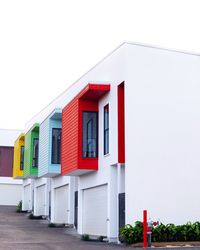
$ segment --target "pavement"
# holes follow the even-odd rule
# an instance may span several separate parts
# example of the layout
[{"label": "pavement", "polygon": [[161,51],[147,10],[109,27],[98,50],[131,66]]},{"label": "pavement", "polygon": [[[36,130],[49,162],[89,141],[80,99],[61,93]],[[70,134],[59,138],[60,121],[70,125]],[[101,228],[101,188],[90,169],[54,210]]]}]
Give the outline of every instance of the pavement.
[{"label": "pavement", "polygon": [[0,250],[4,249],[7,250],[71,250],[124,250],[128,247],[99,242],[95,242],[89,241],[90,242],[81,241],[77,236],[73,235],[71,229],[59,228],[49,228],[47,220],[30,220],[27,216],[27,214],[21,213],[16,213],[16,208],[12,206],[0,206]]},{"label": "pavement", "polygon": [[[0,250],[105,250],[129,250],[131,249],[138,250],[143,248],[132,248],[120,245],[112,244],[101,242],[85,241],[81,241],[79,237],[77,237],[71,229],[59,228],[49,228],[47,220],[30,220],[26,214],[20,213],[16,213],[16,208],[11,206],[0,206]],[[196,247],[179,247],[179,249],[190,250],[200,250],[200,248]],[[175,249],[170,247],[171,248],[159,248],[159,250],[166,250]]]}]

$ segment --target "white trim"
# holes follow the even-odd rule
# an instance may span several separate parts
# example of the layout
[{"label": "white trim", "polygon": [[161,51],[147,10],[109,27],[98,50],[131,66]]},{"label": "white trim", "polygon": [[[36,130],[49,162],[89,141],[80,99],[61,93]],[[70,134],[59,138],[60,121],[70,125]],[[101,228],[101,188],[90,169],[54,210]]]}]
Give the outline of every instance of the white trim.
[{"label": "white trim", "polygon": [[10,184],[17,185],[15,184],[22,185],[23,184],[22,180],[16,179],[18,180],[11,178],[13,177],[0,177],[0,184]]}]

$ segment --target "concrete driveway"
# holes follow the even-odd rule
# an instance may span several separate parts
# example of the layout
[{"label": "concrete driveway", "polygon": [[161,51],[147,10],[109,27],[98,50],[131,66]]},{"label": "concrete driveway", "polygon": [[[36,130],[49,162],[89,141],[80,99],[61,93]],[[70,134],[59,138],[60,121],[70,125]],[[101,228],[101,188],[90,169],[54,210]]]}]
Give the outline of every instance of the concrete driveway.
[{"label": "concrete driveway", "polygon": [[[20,214],[15,212],[15,207],[5,206],[0,206],[0,250],[65,250],[126,250],[131,249],[138,250],[143,248],[131,248],[123,246],[104,243],[98,242],[87,242],[81,241],[78,237],[74,236],[68,234],[68,230],[60,228],[48,228],[47,221],[43,220],[29,220],[25,214]],[[200,248],[196,247],[181,247],[177,249],[192,250],[200,250]],[[158,248],[161,250],[174,250],[174,248]]]},{"label": "concrete driveway", "polygon": [[125,247],[112,245],[104,243],[96,242],[85,242],[74,236],[67,234],[67,229],[57,228],[48,228],[47,221],[39,220],[29,220],[25,214],[20,214],[15,212],[15,207],[4,206],[0,206],[0,249],[11,250],[35,250],[72,250],[101,250],[105,249],[112,250],[121,250],[128,249]]}]

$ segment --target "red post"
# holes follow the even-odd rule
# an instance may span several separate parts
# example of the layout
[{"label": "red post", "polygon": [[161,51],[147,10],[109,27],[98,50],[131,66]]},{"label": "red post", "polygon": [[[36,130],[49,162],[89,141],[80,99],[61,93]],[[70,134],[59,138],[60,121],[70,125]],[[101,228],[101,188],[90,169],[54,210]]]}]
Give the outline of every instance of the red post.
[{"label": "red post", "polygon": [[144,210],[143,213],[143,247],[146,248],[147,248],[147,210]]}]

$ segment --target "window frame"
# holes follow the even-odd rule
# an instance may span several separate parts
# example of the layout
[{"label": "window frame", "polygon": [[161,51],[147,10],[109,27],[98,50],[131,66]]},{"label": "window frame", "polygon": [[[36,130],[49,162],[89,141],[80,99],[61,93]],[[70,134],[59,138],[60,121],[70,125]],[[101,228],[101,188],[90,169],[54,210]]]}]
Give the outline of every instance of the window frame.
[{"label": "window frame", "polygon": [[[62,128],[52,128],[52,136],[51,141],[52,139],[51,154],[51,164],[53,165],[57,165],[61,164],[61,151],[62,137]],[[59,151],[60,153],[60,157],[57,157],[56,155],[56,157],[58,161],[56,163],[54,160],[54,156],[53,158],[54,152],[53,137],[53,131],[56,131],[54,130],[60,131],[60,138],[61,136],[60,143],[60,147]],[[58,148],[57,151],[58,153]]]},{"label": "window frame", "polygon": [[[39,155],[39,138],[33,138],[33,146],[32,161],[32,167],[34,168],[38,168]],[[37,156],[35,157],[34,158],[35,154],[34,143],[36,140],[38,142],[37,145],[38,149],[37,152]]]},{"label": "window frame", "polygon": [[[23,171],[24,169],[24,151],[25,149],[23,144],[21,147],[20,145],[20,170]],[[22,147],[23,149],[23,154],[22,151]]]},{"label": "window frame", "polygon": [[[104,156],[109,154],[109,111],[110,111],[109,108],[109,103],[105,105],[103,109],[104,125],[104,132],[103,130],[104,138],[103,144],[104,146]],[[108,111],[106,111],[107,109]],[[106,120],[107,118],[107,122]]]},{"label": "window frame", "polygon": [[[83,111],[82,112],[82,149],[81,151],[82,159],[94,159],[98,158],[98,111],[89,111],[85,110]],[[96,115],[96,139],[95,137],[96,141],[96,152],[95,150],[96,155],[93,157],[89,157],[88,154],[85,156],[84,155],[84,143],[83,136],[84,130],[83,132],[84,122],[84,116],[83,114],[86,113],[95,113]],[[92,129],[94,125],[93,119],[89,119],[86,123],[85,126],[86,124],[86,131],[85,129],[86,135],[86,141],[89,140],[88,135],[88,125],[91,120],[92,125]],[[88,150],[88,143],[86,145]],[[88,153],[87,151],[86,153]]]}]

